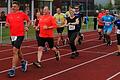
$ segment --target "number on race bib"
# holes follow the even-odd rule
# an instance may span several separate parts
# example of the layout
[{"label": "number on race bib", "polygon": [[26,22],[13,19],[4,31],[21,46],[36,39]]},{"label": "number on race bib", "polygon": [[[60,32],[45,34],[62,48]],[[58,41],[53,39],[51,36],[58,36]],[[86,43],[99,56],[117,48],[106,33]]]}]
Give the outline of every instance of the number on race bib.
[{"label": "number on race bib", "polygon": [[117,34],[120,34],[120,30],[118,28],[117,30]]},{"label": "number on race bib", "polygon": [[69,30],[75,30],[75,25],[69,25]]},{"label": "number on race bib", "polygon": [[105,22],[105,26],[110,26],[111,22]]},{"label": "number on race bib", "polygon": [[11,40],[14,41],[18,40],[17,39],[17,36],[11,36]]}]

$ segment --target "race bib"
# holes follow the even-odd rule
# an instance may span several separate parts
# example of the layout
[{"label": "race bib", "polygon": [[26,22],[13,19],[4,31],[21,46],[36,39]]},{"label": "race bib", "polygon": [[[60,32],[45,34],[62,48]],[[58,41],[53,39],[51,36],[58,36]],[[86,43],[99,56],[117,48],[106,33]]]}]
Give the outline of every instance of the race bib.
[{"label": "race bib", "polygon": [[11,36],[11,40],[14,41],[18,40],[17,39],[17,36]]},{"label": "race bib", "polygon": [[69,30],[75,30],[75,25],[69,25]]},{"label": "race bib", "polygon": [[111,24],[111,22],[105,22],[105,26],[110,26]]},{"label": "race bib", "polygon": [[118,28],[117,30],[117,34],[120,34],[120,30]]}]

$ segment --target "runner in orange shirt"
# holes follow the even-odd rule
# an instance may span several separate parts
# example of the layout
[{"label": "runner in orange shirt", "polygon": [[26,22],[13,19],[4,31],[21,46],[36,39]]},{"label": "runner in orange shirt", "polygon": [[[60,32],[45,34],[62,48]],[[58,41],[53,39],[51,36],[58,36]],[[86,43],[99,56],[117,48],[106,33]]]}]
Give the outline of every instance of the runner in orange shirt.
[{"label": "runner in orange shirt", "polygon": [[40,33],[39,34],[40,38],[40,42],[38,44],[38,48],[37,61],[32,63],[34,64],[34,65],[39,68],[41,67],[41,61],[43,50],[43,49],[45,46],[45,42],[48,42],[50,49],[53,49],[51,50],[55,51],[55,56],[57,61],[60,60],[60,53],[56,48],[55,46],[54,48],[54,38],[53,40],[54,36],[53,33],[54,35],[54,29],[58,28],[57,27],[56,21],[55,21],[54,17],[50,15],[50,12],[48,6],[45,6],[43,10],[43,14],[44,15],[40,16],[39,21]]},{"label": "runner in orange shirt", "polygon": [[[28,31],[28,27],[30,24],[30,20],[28,16],[23,12],[20,12],[19,9],[20,7],[18,2],[14,1],[12,4],[12,11],[14,12],[12,12],[7,15],[6,22],[6,27],[9,27],[10,29],[10,36],[13,48],[13,56],[12,63],[12,67],[8,72],[8,76],[10,77],[14,77],[15,75],[15,69],[20,58],[21,62],[21,67],[23,72],[25,72],[27,69],[27,61],[23,59],[23,56],[21,50],[21,45],[24,38],[24,30]],[[28,26],[26,27],[24,27],[24,23],[25,19],[28,23]]]},{"label": "runner in orange shirt", "polygon": [[102,18],[105,14],[105,10],[103,8],[102,10],[98,15],[98,30],[99,36],[99,40],[101,40],[103,36],[102,31],[104,26],[104,22],[103,24],[101,18],[102,20]]}]

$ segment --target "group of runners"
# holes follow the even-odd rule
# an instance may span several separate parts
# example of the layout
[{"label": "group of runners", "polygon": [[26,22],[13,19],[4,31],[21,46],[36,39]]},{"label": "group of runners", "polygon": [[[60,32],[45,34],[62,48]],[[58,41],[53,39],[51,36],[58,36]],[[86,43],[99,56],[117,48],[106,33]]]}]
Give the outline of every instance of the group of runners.
[{"label": "group of runners", "polygon": [[[53,15],[55,16],[50,15],[50,11],[48,6],[44,6],[44,8],[42,9],[37,9],[35,13],[34,27],[36,34],[36,38],[38,46],[37,59],[38,60],[32,63],[36,66],[36,67],[41,68],[41,62],[44,49],[45,51],[46,49],[46,43],[48,44],[47,47],[49,46],[50,49],[54,51],[54,55],[55,55],[57,61],[61,60],[60,59],[60,52],[59,50],[60,42],[62,42],[64,46],[65,42],[65,41],[62,34],[65,27],[67,28],[67,34],[69,42],[70,47],[71,49],[71,53],[70,58],[74,59],[75,58],[79,56],[79,53],[76,46],[78,43],[81,44],[81,40],[82,42],[84,36],[80,32],[83,20],[83,16],[80,12],[79,10],[79,6],[75,6],[74,9],[71,7],[69,7],[69,12],[68,10],[65,14],[61,12],[61,8],[57,8],[56,10],[56,14]],[[21,45],[24,38],[25,32],[23,31],[28,31],[30,26],[31,22],[28,16],[23,12],[19,11],[20,6],[18,2],[14,1],[12,4],[12,12],[7,15],[6,20],[6,27],[9,27],[10,29],[10,37],[12,44],[13,48],[13,52],[12,67],[8,72],[8,76],[10,77],[14,77],[15,75],[15,70],[19,60],[21,60],[21,67],[23,72],[25,72],[27,71],[27,67],[28,61],[26,61],[23,57],[21,49]],[[120,19],[115,20],[113,16],[111,15],[109,15],[109,10],[103,10],[103,12],[99,13],[98,18],[98,32],[100,36],[99,39],[103,39],[107,44],[107,45],[111,45],[110,32],[111,34],[113,25],[114,23],[117,27],[117,31],[118,49],[118,55],[120,55]],[[58,36],[57,39],[57,43],[55,46],[54,41],[54,29],[57,29]],[[27,23],[26,27],[24,27],[24,22],[26,19]]]}]

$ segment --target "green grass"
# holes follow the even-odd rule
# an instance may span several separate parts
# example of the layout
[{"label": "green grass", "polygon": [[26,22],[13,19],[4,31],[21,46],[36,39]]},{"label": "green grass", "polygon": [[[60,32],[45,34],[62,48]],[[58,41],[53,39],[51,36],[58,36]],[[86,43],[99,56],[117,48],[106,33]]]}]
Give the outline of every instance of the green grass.
[{"label": "green grass", "polygon": [[[3,27],[2,30],[2,38],[1,36],[1,27],[0,30],[0,42],[1,44],[1,39],[2,39],[2,43],[10,43],[9,30],[9,28],[7,28]],[[93,18],[89,17],[88,30],[87,29],[86,24],[82,25],[82,30],[81,31],[83,32],[93,30]],[[29,29],[29,30],[26,35],[28,36],[24,38],[26,38],[30,40],[36,39],[35,38],[35,31],[31,25]],[[66,34],[67,34],[67,28],[65,28],[63,33]],[[55,35],[57,33],[55,29],[54,33],[55,31]]]}]

